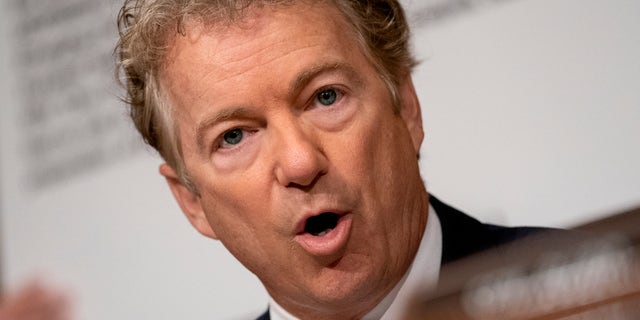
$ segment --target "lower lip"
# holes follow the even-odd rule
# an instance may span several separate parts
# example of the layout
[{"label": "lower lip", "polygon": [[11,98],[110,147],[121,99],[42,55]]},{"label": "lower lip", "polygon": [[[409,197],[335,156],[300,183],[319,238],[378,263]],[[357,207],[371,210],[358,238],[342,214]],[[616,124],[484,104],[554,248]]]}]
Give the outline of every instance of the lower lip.
[{"label": "lower lip", "polygon": [[308,233],[300,234],[295,236],[295,241],[304,249],[312,255],[317,256],[329,256],[338,253],[344,246],[347,242],[351,229],[352,220],[350,215],[345,215],[340,218],[336,227],[323,236],[314,236]]}]

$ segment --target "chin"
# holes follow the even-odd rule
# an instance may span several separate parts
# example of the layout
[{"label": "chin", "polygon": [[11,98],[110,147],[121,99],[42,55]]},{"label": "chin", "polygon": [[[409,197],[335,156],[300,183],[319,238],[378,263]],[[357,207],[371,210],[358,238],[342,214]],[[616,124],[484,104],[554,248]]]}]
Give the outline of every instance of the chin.
[{"label": "chin", "polygon": [[[343,258],[335,267],[323,269],[318,280],[311,283],[313,294],[318,301],[325,305],[340,309],[343,308],[353,308],[361,305],[373,307],[382,299],[393,286],[392,279],[385,279],[381,273],[380,268],[373,268],[374,264],[369,262],[357,268],[355,263],[349,263],[348,259]],[[386,286],[384,282],[390,282]]]}]

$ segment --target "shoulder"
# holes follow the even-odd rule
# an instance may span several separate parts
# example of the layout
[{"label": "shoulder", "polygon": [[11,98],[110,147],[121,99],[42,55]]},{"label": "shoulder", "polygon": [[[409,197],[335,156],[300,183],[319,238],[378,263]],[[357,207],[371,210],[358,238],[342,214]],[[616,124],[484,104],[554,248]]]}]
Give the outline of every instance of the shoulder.
[{"label": "shoulder", "polygon": [[268,310],[265,312],[260,316],[255,320],[270,320],[269,310]]},{"label": "shoulder", "polygon": [[444,264],[491,248],[495,248],[508,243],[536,234],[543,232],[554,232],[554,229],[533,227],[506,227],[483,223],[472,217],[442,202],[431,194],[430,202],[436,213],[441,224],[443,244],[442,257],[442,264]]}]

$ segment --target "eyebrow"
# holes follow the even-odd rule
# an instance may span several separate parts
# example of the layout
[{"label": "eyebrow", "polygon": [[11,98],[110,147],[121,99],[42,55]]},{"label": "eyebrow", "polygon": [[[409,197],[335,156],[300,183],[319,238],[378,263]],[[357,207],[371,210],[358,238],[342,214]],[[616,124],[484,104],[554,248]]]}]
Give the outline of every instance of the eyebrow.
[{"label": "eyebrow", "polygon": [[348,64],[340,62],[325,62],[313,66],[299,73],[291,83],[288,94],[293,95],[309,84],[314,78],[321,74],[331,72],[340,72],[346,75],[349,80],[354,81],[360,87],[364,82],[363,78],[356,72],[355,68]]}]

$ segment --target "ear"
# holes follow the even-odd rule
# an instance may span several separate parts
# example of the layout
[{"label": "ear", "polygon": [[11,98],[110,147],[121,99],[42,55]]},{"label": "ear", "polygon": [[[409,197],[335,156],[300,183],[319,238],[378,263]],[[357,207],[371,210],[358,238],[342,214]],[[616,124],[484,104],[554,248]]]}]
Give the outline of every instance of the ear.
[{"label": "ear", "polygon": [[173,168],[166,164],[162,164],[159,168],[160,174],[165,177],[171,191],[183,212],[189,221],[196,230],[205,236],[215,239],[218,239],[215,233],[212,229],[207,219],[200,201],[200,197],[188,189],[181,181]]},{"label": "ear", "polygon": [[416,94],[410,73],[408,74],[400,84],[401,106],[400,114],[406,125],[411,137],[415,150],[416,154],[418,153],[424,137],[424,133],[422,125],[421,107]]}]

